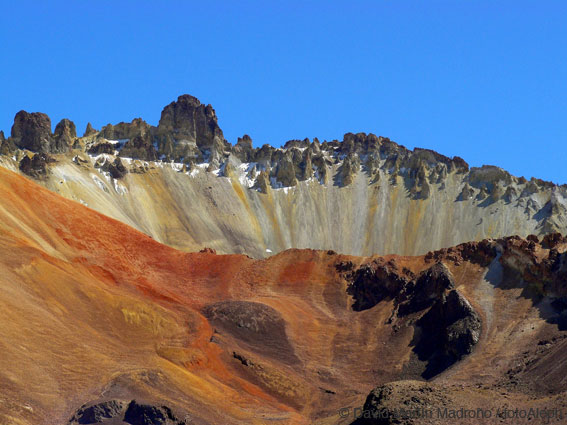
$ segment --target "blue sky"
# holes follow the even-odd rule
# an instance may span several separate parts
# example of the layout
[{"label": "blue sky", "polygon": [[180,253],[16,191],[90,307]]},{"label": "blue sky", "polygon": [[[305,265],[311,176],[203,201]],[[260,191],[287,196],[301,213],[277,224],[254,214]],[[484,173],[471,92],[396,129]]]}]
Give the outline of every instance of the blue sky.
[{"label": "blue sky", "polygon": [[226,138],[233,143],[243,134],[249,133],[257,147],[267,142],[278,146],[292,138],[341,139],[344,132],[374,132],[406,146],[432,148],[448,156],[459,155],[472,165],[495,164],[517,174],[567,184],[567,1],[403,0],[336,2],[291,1],[273,2],[231,1],[223,2],[123,1],[12,2],[3,0],[0,24],[0,75],[1,79],[0,126],[8,135],[15,113],[21,109],[46,112],[54,125],[64,116],[74,120],[81,135],[88,120],[96,127],[140,117],[156,126],[163,106],[187,92],[214,106]]}]

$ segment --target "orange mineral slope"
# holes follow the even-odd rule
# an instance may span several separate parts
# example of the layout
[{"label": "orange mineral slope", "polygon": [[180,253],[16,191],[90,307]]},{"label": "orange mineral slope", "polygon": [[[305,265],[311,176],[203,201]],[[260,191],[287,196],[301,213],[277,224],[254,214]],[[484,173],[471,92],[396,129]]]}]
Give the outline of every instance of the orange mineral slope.
[{"label": "orange mineral slope", "polygon": [[214,331],[198,310],[209,300],[226,298],[232,290],[225,284],[249,259],[237,256],[217,258],[212,254],[188,255],[162,245],[120,223],[52,193],[13,173],[0,167],[0,388],[0,424],[44,424],[66,423],[75,409],[85,402],[109,396],[147,399],[179,405],[211,422],[261,423],[268,419],[280,418],[290,423],[305,423],[295,410],[281,403],[258,387],[235,375],[223,362],[221,348],[210,341]]},{"label": "orange mineral slope", "polygon": [[[341,407],[362,405],[371,388],[391,381],[428,377],[443,388],[455,388],[455,397],[467,387],[467,403],[495,400],[496,393],[519,402],[550,393],[561,394],[566,388],[565,336],[544,293],[563,291],[566,243],[560,236],[542,242],[513,239],[467,244],[421,257],[389,257],[355,258],[324,251],[290,250],[262,261],[239,255],[216,255],[210,252],[184,253],[158,243],[132,228],[55,194],[0,167],[0,424],[65,424],[83,403],[134,399],[173,408],[182,419],[186,414],[194,424],[347,424],[353,417],[341,419],[337,413]],[[444,321],[448,306],[464,312],[469,325],[450,326],[473,351],[448,368],[439,368],[439,358],[418,350],[429,339],[439,339],[436,315]],[[537,282],[541,274],[549,288]],[[521,275],[536,284],[524,284]],[[420,340],[420,332],[433,332]]]},{"label": "orange mineral slope", "polygon": [[0,324],[0,424],[50,424],[67,422],[73,412],[85,402],[102,399],[142,399],[177,407],[208,423],[311,423],[310,417],[335,415],[337,406],[353,398],[360,402],[376,381],[376,371],[382,369],[386,376],[391,375],[387,364],[374,366],[374,373],[367,373],[373,360],[379,334],[367,335],[367,325],[387,319],[385,309],[355,315],[349,308],[345,284],[337,279],[330,255],[312,251],[289,251],[264,262],[237,255],[218,256],[211,253],[183,253],[161,244],[123,224],[63,198],[14,173],[0,167]]}]

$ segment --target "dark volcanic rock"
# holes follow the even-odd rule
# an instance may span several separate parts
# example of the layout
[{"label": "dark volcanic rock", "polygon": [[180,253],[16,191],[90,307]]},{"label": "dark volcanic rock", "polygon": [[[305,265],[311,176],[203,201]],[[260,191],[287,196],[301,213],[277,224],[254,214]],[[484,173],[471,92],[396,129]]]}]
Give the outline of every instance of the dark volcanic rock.
[{"label": "dark volcanic rock", "polygon": [[478,343],[481,331],[481,321],[480,317],[465,298],[456,290],[451,290],[447,295],[442,296],[424,316],[416,323],[420,330],[417,336],[414,349],[420,360],[428,360],[428,365],[423,374],[424,378],[428,379],[438,374],[459,360],[464,356],[471,353],[474,346]]},{"label": "dark volcanic rock", "polygon": [[357,311],[365,310],[373,307],[381,301],[388,298],[392,299],[398,297],[413,278],[413,274],[408,270],[399,270],[396,263],[392,261],[386,262],[380,258],[362,266],[353,273],[350,277],[351,282],[347,290],[350,295],[352,295],[355,301],[352,308]]},{"label": "dark volcanic rock", "polygon": [[125,406],[124,402],[117,400],[108,401],[88,406],[89,405],[84,405],[79,409],[77,411],[71,419],[69,423],[88,424],[95,424],[103,421],[106,419],[110,419],[119,416],[123,413]]},{"label": "dark volcanic rock", "polygon": [[143,425],[184,425],[188,424],[188,420],[179,418],[168,406],[148,404],[142,404],[133,399],[130,403],[120,400],[111,400],[98,403],[86,404],[77,410],[69,422],[70,425],[81,424],[102,425],[106,423],[118,424]]},{"label": "dark volcanic rock", "polygon": [[133,425],[168,425],[174,422],[178,423],[178,421],[171,409],[166,406],[159,407],[145,404],[139,404],[133,399],[128,406],[124,416],[124,422]]},{"label": "dark volcanic rock", "polygon": [[113,162],[105,161],[101,167],[101,170],[109,173],[113,179],[119,179],[123,177],[127,174],[127,170],[123,164],[120,158],[116,158]]},{"label": "dark volcanic rock", "polygon": [[405,315],[417,312],[425,309],[433,305],[436,301],[440,299],[446,290],[455,288],[454,279],[447,267],[442,263],[437,263],[420,274],[415,281],[410,284],[405,288],[405,292],[400,296],[401,300],[399,303],[398,312],[399,315]]},{"label": "dark volcanic rock", "polygon": [[73,146],[74,142],[77,137],[76,132],[76,128],[74,123],[68,119],[62,119],[57,125],[54,132],[53,139],[53,146],[54,151],[59,152],[66,152]]},{"label": "dark volcanic rock", "polygon": [[41,153],[37,153],[31,159],[29,156],[25,155],[22,159],[19,164],[19,168],[23,173],[35,178],[41,178],[45,176],[48,172],[47,164],[55,161],[47,154]]},{"label": "dark volcanic rock", "polygon": [[[352,264],[340,263],[336,265],[338,271],[343,273],[350,282],[347,292],[354,297],[353,310],[359,311],[371,308],[383,300],[394,300],[395,309],[388,323],[395,322],[394,329],[402,324],[411,325],[418,319],[412,344],[419,360],[428,363],[422,377],[429,378],[439,373],[469,353],[480,337],[481,321],[479,316],[464,297],[456,291],[453,277],[447,267],[439,262],[415,277],[412,272],[406,269],[400,270],[392,259],[386,263],[384,259],[378,259],[361,266],[352,273]],[[403,318],[411,317],[409,321]]]},{"label": "dark volcanic rock", "polygon": [[120,156],[122,157],[145,160],[150,161],[155,161],[158,157],[158,153],[155,148],[151,141],[151,137],[147,134],[144,136],[137,136],[125,143],[123,147],[120,152]]},{"label": "dark volcanic rock", "polygon": [[88,153],[92,155],[97,155],[105,153],[106,154],[114,154],[114,153],[116,149],[115,145],[102,139],[102,141],[100,141],[91,145],[87,150]]},{"label": "dark volcanic rock", "polygon": [[207,306],[204,310],[204,314],[214,327],[224,333],[229,334],[258,351],[268,356],[288,364],[295,364],[299,362],[289,341],[285,329],[285,321],[279,312],[271,307],[261,303],[242,301],[224,301]]},{"label": "dark volcanic rock", "polygon": [[22,110],[16,114],[11,131],[11,137],[13,141],[18,148],[25,149],[35,152],[47,153],[52,152],[51,122],[49,118],[46,114],[37,112],[33,113],[29,113]]},{"label": "dark volcanic rock", "polygon": [[375,388],[368,395],[361,411],[356,412],[357,418],[351,425],[413,425],[418,418],[420,423],[429,423],[428,418],[434,418],[434,411],[443,406],[451,405],[453,400],[444,389],[423,382],[411,381],[399,381],[385,384]]},{"label": "dark volcanic rock", "polygon": [[562,243],[567,243],[567,237],[564,237],[561,233],[556,232],[545,235],[542,240],[542,247],[547,249],[551,249]]}]

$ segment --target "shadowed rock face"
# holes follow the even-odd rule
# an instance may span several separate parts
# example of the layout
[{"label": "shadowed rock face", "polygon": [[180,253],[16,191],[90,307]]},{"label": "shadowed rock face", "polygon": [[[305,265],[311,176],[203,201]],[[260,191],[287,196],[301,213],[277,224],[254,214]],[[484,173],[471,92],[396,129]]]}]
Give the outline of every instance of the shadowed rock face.
[{"label": "shadowed rock face", "polygon": [[55,161],[47,154],[39,153],[30,157],[26,155],[23,157],[19,164],[19,170],[23,173],[29,176],[33,177],[37,179],[41,179],[45,178],[48,173],[48,164]]},{"label": "shadowed rock face", "polygon": [[426,314],[421,317],[416,323],[420,331],[414,350],[420,359],[429,361],[427,367],[422,376],[427,379],[431,378],[443,371],[466,355],[471,353],[474,347],[479,341],[481,329],[481,319],[468,302],[457,290],[452,290],[446,295],[441,296]]},{"label": "shadowed rock face", "polygon": [[119,157],[112,161],[104,158],[102,162],[97,166],[103,171],[109,173],[110,177],[114,179],[120,179],[124,177],[128,171],[123,164]]},{"label": "shadowed rock face", "polygon": [[11,137],[16,146],[22,149],[27,149],[36,152],[48,153],[52,151],[51,121],[46,114],[37,112],[33,113],[29,113],[25,111],[19,111],[15,117],[11,132]]},{"label": "shadowed rock face", "polygon": [[96,424],[108,419],[114,418],[122,414],[126,406],[126,405],[123,401],[115,400],[112,400],[91,405],[85,405],[78,409],[69,422],[71,424]]},{"label": "shadowed rock face", "polygon": [[[371,308],[380,302],[385,299],[399,297],[403,292],[414,275],[409,271],[400,271],[395,261],[384,262],[381,258],[362,266],[348,276],[351,280],[348,290],[349,294],[353,296],[354,300],[353,309],[359,311]],[[344,266],[340,263],[339,270]]]},{"label": "shadowed rock face", "polygon": [[148,136],[138,135],[133,138],[127,141],[124,146],[120,152],[120,157],[126,157],[135,159],[139,159],[149,161],[155,161],[158,157],[158,153]]},{"label": "shadowed rock face", "polygon": [[412,381],[401,381],[386,384],[375,388],[367,397],[363,407],[358,413],[359,418],[352,423],[352,425],[413,425],[417,423],[433,423],[433,419],[439,419],[438,408],[443,412],[445,407],[450,407],[454,400],[449,391],[443,389],[433,385]]},{"label": "shadowed rock face", "polygon": [[106,423],[118,424],[141,425],[185,425],[192,422],[188,422],[188,420],[178,418],[168,406],[159,406],[148,404],[142,404],[133,399],[130,403],[120,400],[111,400],[107,401],[83,406],[78,410],[69,421],[69,425],[84,425],[88,424],[95,425],[102,425]]}]

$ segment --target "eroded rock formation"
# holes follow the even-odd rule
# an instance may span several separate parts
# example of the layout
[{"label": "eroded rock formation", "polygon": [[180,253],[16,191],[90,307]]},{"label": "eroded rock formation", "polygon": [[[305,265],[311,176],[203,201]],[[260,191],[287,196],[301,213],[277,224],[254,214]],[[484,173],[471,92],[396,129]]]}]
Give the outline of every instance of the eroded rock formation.
[{"label": "eroded rock formation", "polygon": [[[419,254],[473,240],[517,234],[522,237],[567,231],[567,186],[514,176],[495,166],[471,167],[460,157],[450,158],[430,150],[417,148],[411,151],[384,137],[362,133],[346,133],[341,141],[289,140],[281,149],[266,145],[255,149],[249,135],[239,138],[234,146],[225,140],[214,109],[189,95],[183,95],[163,109],[158,126],[152,126],[140,118],[104,127],[98,132],[88,125],[83,138],[76,138],[74,123],[63,119],[51,135],[50,120],[45,114],[20,111],[16,116],[11,137],[0,142],[1,163],[14,170],[27,150],[33,153],[51,153],[56,161],[31,175],[40,176],[47,187],[72,199],[81,199],[91,207],[133,226],[160,241],[185,250],[193,250],[210,243],[221,253],[241,253],[261,257],[293,247],[327,249],[358,255],[378,253]],[[76,154],[87,152],[91,162],[76,169],[68,166]],[[124,170],[107,170],[120,157]],[[111,180],[122,179],[120,186]]]}]

